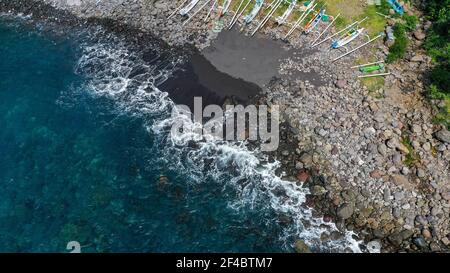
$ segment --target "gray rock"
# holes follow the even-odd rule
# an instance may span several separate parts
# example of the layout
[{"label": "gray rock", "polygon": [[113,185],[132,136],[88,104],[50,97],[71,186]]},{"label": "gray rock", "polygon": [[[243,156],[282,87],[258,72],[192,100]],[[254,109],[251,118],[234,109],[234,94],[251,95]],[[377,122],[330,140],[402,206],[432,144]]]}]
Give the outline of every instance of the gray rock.
[{"label": "gray rock", "polygon": [[377,147],[378,153],[383,156],[385,156],[387,153],[387,148],[385,144],[379,144]]},{"label": "gray rock", "polygon": [[412,127],[412,131],[417,134],[420,134],[422,131],[422,129],[420,125],[416,124],[415,123]]},{"label": "gray rock", "polygon": [[300,158],[301,159],[299,159],[301,163],[302,163],[306,166],[310,166],[312,164],[313,160],[313,159],[312,155],[308,153],[304,153]]},{"label": "gray rock", "polygon": [[408,175],[410,172],[409,168],[405,166],[404,166],[401,171],[402,174],[404,175]]},{"label": "gray rock", "polygon": [[413,34],[416,39],[419,40],[424,40],[426,36],[424,32],[420,30],[415,30]]},{"label": "gray rock", "polygon": [[441,144],[439,145],[438,145],[437,149],[439,152],[443,152],[447,149],[446,148],[445,144]]},{"label": "gray rock", "polygon": [[398,192],[394,193],[394,197],[396,201],[400,201],[404,199],[405,195],[403,191]]},{"label": "gray rock", "polygon": [[340,88],[341,89],[345,88],[347,85],[347,81],[343,79],[341,79],[336,82],[336,87]]},{"label": "gray rock", "polygon": [[337,214],[339,217],[340,218],[345,220],[346,219],[350,218],[353,214],[354,210],[354,206],[353,205],[349,203],[346,203],[342,205],[337,209]]},{"label": "gray rock", "polygon": [[450,143],[450,132],[444,128],[445,129],[442,129],[435,134],[435,137],[439,140],[445,143]]},{"label": "gray rock", "polygon": [[300,170],[304,168],[304,166],[302,162],[296,162],[295,168],[298,170]]},{"label": "gray rock", "polygon": [[419,178],[424,178],[426,175],[425,171],[422,169],[418,168],[416,173]]},{"label": "gray rock", "polygon": [[311,193],[316,196],[320,196],[325,194],[328,191],[325,188],[319,185],[315,185],[311,190]]},{"label": "gray rock", "polygon": [[399,141],[397,140],[399,139],[393,138],[392,138],[388,140],[386,144],[389,148],[394,149],[400,145]]},{"label": "gray rock", "polygon": [[416,55],[409,60],[412,62],[423,62],[424,60],[424,59],[423,55]]},{"label": "gray rock", "polygon": [[441,196],[444,200],[449,201],[450,201],[450,191],[445,192],[441,193]]},{"label": "gray rock", "polygon": [[418,215],[415,219],[415,221],[419,224],[424,226],[428,224],[428,220],[424,217],[420,215]]},{"label": "gray rock", "polygon": [[375,135],[376,131],[373,127],[368,127],[370,128],[366,128],[364,131],[364,134],[365,138],[369,139]]},{"label": "gray rock", "polygon": [[413,239],[413,243],[418,247],[424,249],[422,248],[427,248],[428,246],[428,245],[424,238],[421,237],[417,237]]},{"label": "gray rock", "polygon": [[413,187],[408,180],[408,178],[402,175],[392,175],[391,180],[392,178],[392,182],[398,186],[401,186],[405,188],[406,189],[412,189]]},{"label": "gray rock", "polygon": [[381,251],[381,243],[378,241],[369,241],[371,242],[367,243],[367,249],[369,252],[370,253],[380,253]]},{"label": "gray rock", "polygon": [[394,154],[392,159],[394,164],[398,164],[402,163],[402,157],[400,153],[396,153]]},{"label": "gray rock", "polygon": [[422,147],[425,151],[430,151],[431,149],[431,144],[429,142],[425,142]]},{"label": "gray rock", "polygon": [[297,253],[311,253],[311,250],[307,244],[302,240],[297,240],[295,243],[295,249]]}]

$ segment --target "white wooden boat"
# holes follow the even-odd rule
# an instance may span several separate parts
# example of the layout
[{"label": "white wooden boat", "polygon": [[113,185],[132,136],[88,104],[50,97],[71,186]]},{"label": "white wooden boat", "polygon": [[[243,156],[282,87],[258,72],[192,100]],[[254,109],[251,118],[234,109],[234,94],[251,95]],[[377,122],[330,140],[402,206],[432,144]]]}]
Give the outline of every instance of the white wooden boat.
[{"label": "white wooden boat", "polygon": [[349,31],[340,39],[333,42],[331,47],[334,49],[336,49],[344,46],[348,44],[358,37],[364,30],[364,28],[354,29],[356,28],[354,28]]},{"label": "white wooden boat", "polygon": [[244,17],[244,22],[247,24],[251,23],[253,20],[257,15],[260,11],[263,6],[264,0],[256,0],[255,6],[253,8],[250,12],[249,14]]},{"label": "white wooden boat", "polygon": [[280,25],[285,23],[290,15],[293,11],[297,3],[297,0],[292,0],[292,1],[287,9],[283,14],[284,15],[279,16],[276,20],[279,25],[280,23]]},{"label": "white wooden boat", "polygon": [[179,11],[180,15],[184,16],[188,14],[198,3],[201,0],[192,0],[190,3]]}]

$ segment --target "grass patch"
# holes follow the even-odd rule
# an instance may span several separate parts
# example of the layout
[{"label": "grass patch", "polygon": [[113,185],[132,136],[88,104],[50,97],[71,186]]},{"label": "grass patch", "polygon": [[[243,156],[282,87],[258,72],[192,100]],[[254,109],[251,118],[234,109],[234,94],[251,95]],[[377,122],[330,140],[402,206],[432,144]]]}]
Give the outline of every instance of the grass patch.
[{"label": "grass patch", "polygon": [[364,19],[362,18],[368,17],[368,19],[361,25],[366,28],[367,32],[370,36],[378,35],[379,33],[384,31],[386,24],[386,18],[376,13],[381,11],[380,7],[378,6],[372,5],[374,6],[370,6],[366,7],[366,8],[361,16],[359,16],[359,19]]},{"label": "grass patch", "polygon": [[405,157],[404,164],[408,167],[410,168],[414,166],[419,163],[420,163],[421,160],[419,155],[417,154],[412,145],[409,134],[405,132],[404,132],[402,136],[402,140],[401,143],[407,148],[409,152]]},{"label": "grass patch", "polygon": [[440,111],[436,116],[434,121],[445,126],[450,130],[450,88],[448,87],[450,80],[450,34],[449,30],[450,20],[450,0],[428,0],[425,8],[426,16],[433,24],[426,38],[425,47],[428,53],[432,58],[435,65],[430,74],[431,84],[428,89],[428,97],[444,101],[444,107],[441,107]]},{"label": "grass patch", "polygon": [[444,105],[439,110],[438,108],[439,111],[434,118],[434,123],[441,124],[448,128],[450,131],[450,94],[446,94],[443,92],[439,90],[437,86],[432,84],[429,88],[428,92],[428,96],[432,99],[438,100],[442,100]]}]

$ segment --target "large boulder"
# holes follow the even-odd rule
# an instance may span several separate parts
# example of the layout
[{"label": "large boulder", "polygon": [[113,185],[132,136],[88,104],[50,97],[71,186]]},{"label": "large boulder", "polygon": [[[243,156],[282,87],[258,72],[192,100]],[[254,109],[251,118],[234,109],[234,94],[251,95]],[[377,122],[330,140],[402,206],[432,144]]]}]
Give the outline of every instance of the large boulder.
[{"label": "large boulder", "polygon": [[424,32],[420,30],[417,30],[416,32],[415,30],[413,34],[414,36],[417,40],[424,40],[426,36]]},{"label": "large boulder", "polygon": [[339,217],[340,218],[345,220],[351,217],[354,211],[354,207],[353,205],[349,203],[346,203],[342,205],[337,209],[337,214]]},{"label": "large boulder", "polygon": [[442,129],[435,134],[435,137],[439,140],[445,143],[450,143],[450,133],[446,128]]}]

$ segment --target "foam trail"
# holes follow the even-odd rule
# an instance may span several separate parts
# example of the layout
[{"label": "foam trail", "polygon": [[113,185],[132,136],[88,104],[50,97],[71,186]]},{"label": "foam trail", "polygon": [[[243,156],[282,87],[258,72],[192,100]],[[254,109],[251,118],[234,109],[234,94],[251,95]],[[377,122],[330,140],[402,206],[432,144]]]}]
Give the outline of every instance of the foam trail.
[{"label": "foam trail", "polygon": [[[280,214],[286,215],[293,219],[293,223],[285,229],[282,238],[287,248],[299,237],[319,251],[342,251],[349,250],[360,253],[359,242],[352,238],[353,232],[346,232],[342,239],[336,241],[320,242],[322,232],[330,233],[338,230],[333,223],[325,223],[322,219],[313,217],[311,211],[303,206],[308,190],[288,181],[283,180],[274,173],[280,165],[279,161],[270,163],[265,155],[258,150],[250,151],[245,142],[229,142],[217,140],[211,137],[206,140],[192,140],[189,131],[193,131],[199,125],[192,122],[181,110],[170,115],[175,106],[166,93],[156,87],[172,74],[179,60],[161,60],[168,65],[161,65],[161,62],[152,64],[143,62],[138,53],[128,49],[125,43],[110,35],[106,41],[85,44],[76,71],[89,77],[88,89],[92,95],[110,99],[115,105],[118,112],[143,117],[150,132],[158,138],[158,143],[164,154],[164,162],[171,168],[188,175],[196,183],[204,183],[209,177],[218,183],[223,183],[223,187],[232,187],[238,197],[230,202],[229,206],[236,209],[247,208],[256,209],[258,204],[264,204]],[[181,119],[189,129],[185,134],[175,138],[170,134],[171,126]]]}]

